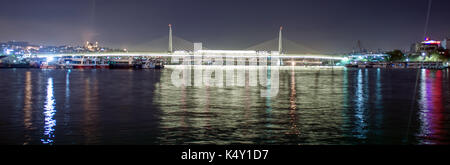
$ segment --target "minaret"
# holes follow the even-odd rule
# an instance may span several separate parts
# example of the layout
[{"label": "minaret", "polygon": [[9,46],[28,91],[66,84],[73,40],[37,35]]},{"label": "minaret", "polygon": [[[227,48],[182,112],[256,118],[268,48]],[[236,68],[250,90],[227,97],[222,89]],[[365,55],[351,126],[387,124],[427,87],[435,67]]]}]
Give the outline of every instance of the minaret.
[{"label": "minaret", "polygon": [[282,54],[283,49],[282,44],[282,31],[283,27],[281,25],[279,33],[279,41],[278,46],[279,44],[278,49],[279,54]]},{"label": "minaret", "polygon": [[169,41],[168,52],[171,53],[173,52],[172,37],[172,25],[171,24],[167,25],[169,26]]}]

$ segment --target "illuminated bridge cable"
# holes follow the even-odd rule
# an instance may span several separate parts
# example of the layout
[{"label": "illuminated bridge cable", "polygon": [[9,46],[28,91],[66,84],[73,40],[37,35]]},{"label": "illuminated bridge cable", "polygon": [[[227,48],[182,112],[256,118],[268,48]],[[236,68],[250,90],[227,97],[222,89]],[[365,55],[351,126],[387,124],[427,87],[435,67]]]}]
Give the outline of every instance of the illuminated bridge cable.
[{"label": "illuminated bridge cable", "polygon": [[[298,43],[287,39],[287,37],[283,36],[281,40],[283,53],[288,54],[317,54],[321,52],[318,52],[318,51],[301,44]],[[267,41],[254,45],[245,49],[246,50],[271,51],[274,51],[279,49],[280,39],[281,38],[277,37]]]},{"label": "illuminated bridge cable", "polygon": [[[407,130],[406,135],[406,141],[404,142],[408,142],[409,140],[409,133],[411,122],[412,115],[415,103],[417,91],[418,82],[420,75],[421,72],[418,70],[417,69],[416,82],[415,80],[415,85],[412,102],[411,104],[409,117]],[[424,33],[423,38],[426,38],[428,33],[428,29],[430,16],[431,12],[432,4],[432,0],[429,0],[428,2],[428,6],[426,20],[424,29]],[[421,66],[423,66],[423,61],[422,59]]]}]

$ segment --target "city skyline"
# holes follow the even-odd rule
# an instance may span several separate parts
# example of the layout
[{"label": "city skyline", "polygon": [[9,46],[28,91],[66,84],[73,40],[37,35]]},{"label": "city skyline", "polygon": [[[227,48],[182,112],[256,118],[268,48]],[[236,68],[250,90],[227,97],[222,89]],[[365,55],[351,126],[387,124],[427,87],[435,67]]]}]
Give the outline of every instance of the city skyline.
[{"label": "city skyline", "polygon": [[[8,7],[0,12],[0,21],[5,23],[0,34],[0,41],[5,42],[10,40],[25,41],[41,45],[80,45],[87,41],[97,41],[106,47],[136,49],[145,49],[146,45],[157,39],[168,35],[167,24],[173,24],[174,35],[193,42],[203,42],[206,47],[213,49],[244,49],[272,39],[276,38],[279,26],[283,26],[285,38],[323,53],[349,52],[356,47],[358,39],[362,42],[363,47],[369,49],[383,49],[387,50],[398,49],[408,50],[412,43],[420,41],[424,32],[428,0],[402,1],[382,1],[362,2],[347,0],[337,2],[321,0],[317,1],[244,1],[235,2],[207,1],[198,0],[193,2],[177,1],[128,1],[124,3],[120,1],[87,0],[58,2],[53,0],[35,1],[22,0],[14,1],[6,0],[2,2]],[[445,21],[450,15],[444,10],[450,3],[442,0],[435,0],[432,7],[428,31],[428,36],[433,39],[440,40],[448,36],[449,23]]]}]

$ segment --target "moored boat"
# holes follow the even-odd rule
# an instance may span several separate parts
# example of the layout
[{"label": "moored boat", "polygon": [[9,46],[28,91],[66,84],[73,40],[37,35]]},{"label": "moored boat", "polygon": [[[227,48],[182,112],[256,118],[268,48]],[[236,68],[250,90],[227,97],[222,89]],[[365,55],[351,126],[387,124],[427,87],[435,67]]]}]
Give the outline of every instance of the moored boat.
[{"label": "moored boat", "polygon": [[147,61],[142,65],[142,69],[162,69],[164,68],[164,64],[160,61],[159,60],[155,61]]}]

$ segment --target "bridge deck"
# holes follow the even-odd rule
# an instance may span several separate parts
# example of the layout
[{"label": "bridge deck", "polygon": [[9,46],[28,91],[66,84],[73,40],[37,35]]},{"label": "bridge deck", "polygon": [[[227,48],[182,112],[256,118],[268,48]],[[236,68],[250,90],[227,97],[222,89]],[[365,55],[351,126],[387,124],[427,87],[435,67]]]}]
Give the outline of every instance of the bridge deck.
[{"label": "bridge deck", "polygon": [[[162,52],[126,52],[122,53],[88,53],[66,54],[39,54],[35,56],[42,58],[49,57],[77,56],[92,57],[182,57],[195,56],[197,55],[181,54],[170,54]],[[337,55],[332,55],[310,54],[295,54],[273,55],[262,55],[254,54],[256,55],[251,55],[245,54],[247,55],[203,55],[201,56],[212,57],[216,57],[220,56],[225,57],[244,57],[248,58],[259,57],[269,57],[269,56],[273,57],[282,58],[305,59],[321,59],[338,60],[342,60],[346,59],[346,57]]]}]

